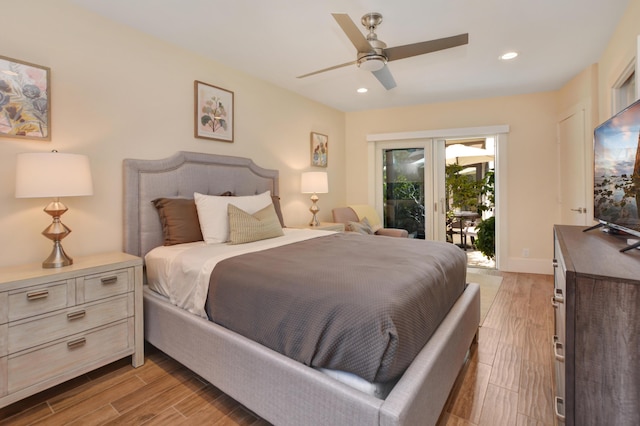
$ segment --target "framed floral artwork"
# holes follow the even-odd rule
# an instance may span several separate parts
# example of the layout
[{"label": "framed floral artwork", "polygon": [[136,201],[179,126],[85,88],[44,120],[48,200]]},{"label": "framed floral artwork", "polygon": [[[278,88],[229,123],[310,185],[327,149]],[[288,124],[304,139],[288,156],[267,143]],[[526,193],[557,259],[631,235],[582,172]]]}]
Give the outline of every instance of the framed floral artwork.
[{"label": "framed floral artwork", "polygon": [[0,56],[0,137],[19,138],[47,141],[51,140],[50,78],[50,68],[41,66],[18,60]]},{"label": "framed floral artwork", "polygon": [[195,119],[194,136],[197,138],[209,139],[230,142],[234,142],[234,93],[230,91],[198,81],[194,81],[195,99]]},{"label": "framed floral artwork", "polygon": [[311,146],[311,165],[319,167],[327,167],[328,163],[328,137],[329,136],[314,132],[311,132],[310,136]]}]

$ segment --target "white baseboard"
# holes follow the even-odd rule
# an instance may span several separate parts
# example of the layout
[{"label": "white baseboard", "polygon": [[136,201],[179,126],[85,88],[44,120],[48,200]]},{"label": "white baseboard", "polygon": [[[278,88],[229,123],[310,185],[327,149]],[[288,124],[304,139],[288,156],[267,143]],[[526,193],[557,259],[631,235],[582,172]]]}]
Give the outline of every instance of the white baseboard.
[{"label": "white baseboard", "polygon": [[526,258],[519,258],[513,257],[509,258],[505,266],[503,261],[500,266],[500,270],[508,272],[534,273],[537,274],[553,275],[552,259]]}]

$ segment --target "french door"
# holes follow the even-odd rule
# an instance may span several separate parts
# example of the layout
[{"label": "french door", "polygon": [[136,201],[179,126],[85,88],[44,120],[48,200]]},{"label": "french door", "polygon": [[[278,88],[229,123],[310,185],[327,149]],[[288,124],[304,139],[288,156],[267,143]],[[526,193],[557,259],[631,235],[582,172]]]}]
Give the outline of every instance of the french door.
[{"label": "french door", "polygon": [[381,208],[385,227],[406,229],[413,238],[445,241],[446,236],[445,227],[445,203],[444,170],[445,161],[444,154],[445,140],[427,139],[418,141],[395,141],[380,143],[376,146],[376,184],[376,206]]}]

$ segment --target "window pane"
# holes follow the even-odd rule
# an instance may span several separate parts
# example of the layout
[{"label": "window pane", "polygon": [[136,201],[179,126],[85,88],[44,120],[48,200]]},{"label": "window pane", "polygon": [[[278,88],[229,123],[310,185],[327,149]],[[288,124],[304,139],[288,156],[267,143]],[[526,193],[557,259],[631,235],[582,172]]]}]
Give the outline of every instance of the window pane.
[{"label": "window pane", "polygon": [[409,149],[392,149],[383,151],[383,189],[384,211],[384,227],[406,229],[411,237],[425,239],[425,222],[424,169],[425,161],[423,148],[411,148]]}]

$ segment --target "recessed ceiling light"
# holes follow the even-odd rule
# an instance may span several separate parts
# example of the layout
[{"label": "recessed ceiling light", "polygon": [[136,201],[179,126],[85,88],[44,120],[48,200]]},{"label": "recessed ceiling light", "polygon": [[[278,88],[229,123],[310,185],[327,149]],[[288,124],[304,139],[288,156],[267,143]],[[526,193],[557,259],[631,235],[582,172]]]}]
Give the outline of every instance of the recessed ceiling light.
[{"label": "recessed ceiling light", "polygon": [[360,87],[362,88],[358,88],[357,91],[359,93],[364,93],[368,92],[368,89],[364,87]]},{"label": "recessed ceiling light", "polygon": [[514,51],[513,51],[502,54],[499,58],[502,60],[511,60],[517,57],[518,55],[518,53]]}]

